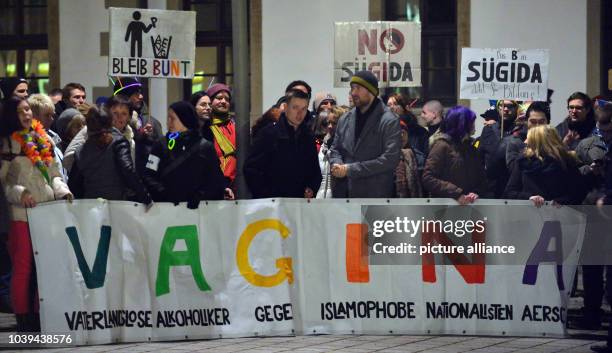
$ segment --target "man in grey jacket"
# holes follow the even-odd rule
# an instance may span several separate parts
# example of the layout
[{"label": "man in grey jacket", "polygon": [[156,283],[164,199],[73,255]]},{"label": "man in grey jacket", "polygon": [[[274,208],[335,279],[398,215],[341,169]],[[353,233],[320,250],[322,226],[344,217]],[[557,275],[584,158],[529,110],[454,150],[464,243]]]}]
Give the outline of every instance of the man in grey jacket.
[{"label": "man in grey jacket", "polygon": [[358,71],[351,79],[351,87],[350,94],[355,107],[341,118],[338,124],[334,141],[330,153],[331,174],[334,178],[332,184],[332,193],[334,198],[389,198],[394,196],[394,172],[399,162],[401,143],[401,133],[399,120],[384,104],[378,97],[378,82],[375,76],[369,71]]}]

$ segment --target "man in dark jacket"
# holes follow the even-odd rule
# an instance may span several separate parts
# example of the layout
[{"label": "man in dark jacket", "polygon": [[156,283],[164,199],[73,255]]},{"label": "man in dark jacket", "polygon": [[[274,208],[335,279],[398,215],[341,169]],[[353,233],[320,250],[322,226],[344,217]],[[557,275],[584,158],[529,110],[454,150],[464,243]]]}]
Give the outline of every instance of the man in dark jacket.
[{"label": "man in dark jacket", "polygon": [[527,137],[528,130],[539,125],[546,125],[550,124],[550,107],[548,103],[542,102],[533,102],[526,111],[526,124],[517,129],[508,139],[507,145],[504,150],[506,167],[509,172],[513,169],[513,164],[520,156],[526,146],[525,141]]},{"label": "man in dark jacket", "polygon": [[[576,149],[576,155],[585,165],[580,168],[583,175],[588,178],[590,191],[583,203],[587,205],[593,205],[608,192],[605,184],[604,165],[607,158],[606,154],[610,151],[612,144],[612,104],[608,104],[597,109],[595,114],[597,123],[594,135],[581,140]],[[603,313],[601,309],[604,292],[604,266],[585,260],[590,264],[582,266],[583,275],[584,301],[581,320],[579,324],[581,328],[595,330],[601,327]],[[585,232],[585,239],[582,251],[583,256],[588,256],[592,258],[598,258],[595,252],[601,251],[603,245],[598,241],[603,234],[607,233],[608,228],[602,229],[599,225],[610,224],[607,220],[599,218],[601,214],[587,212],[587,226]],[[606,275],[606,281],[608,288],[612,290],[612,268],[609,268]]]},{"label": "man in dark jacket", "polygon": [[401,140],[401,132],[399,120],[396,116],[378,97],[378,80],[370,71],[358,71],[351,79],[351,96],[355,107],[340,119],[336,131],[335,138],[330,153],[331,172],[334,178],[332,182],[332,193],[334,198],[390,198],[395,196],[395,170],[400,160]]},{"label": "man in dark jacket", "polygon": [[247,184],[254,198],[286,197],[303,198],[313,198],[320,186],[322,178],[317,155],[317,150],[314,137],[304,122],[308,111],[309,96],[301,90],[293,90],[287,94],[287,107],[277,123],[265,126],[258,134],[253,143],[244,167],[244,173]]},{"label": "man in dark jacket", "polygon": [[142,92],[142,85],[137,79],[129,77],[123,77],[116,80],[113,89],[114,95],[121,95],[128,99],[134,112],[130,124],[134,132],[135,152],[135,164],[136,170],[139,175],[143,174],[147,161],[147,159],[155,143],[163,136],[161,124],[158,120],[148,114],[144,99]]},{"label": "man in dark jacket", "polygon": [[498,143],[497,149],[488,155],[486,170],[487,176],[494,184],[494,194],[497,199],[502,197],[509,179],[513,163],[519,156],[525,147],[524,142],[526,138],[528,129],[535,126],[548,124],[550,121],[550,110],[546,102],[533,102],[527,111],[527,126],[515,124],[513,130]]},{"label": "man in dark jacket", "polygon": [[[499,100],[496,105],[500,117],[500,121],[491,120],[487,121],[479,138],[478,148],[484,160],[488,180],[494,191],[495,198],[499,198],[502,195],[509,177],[509,172],[506,168],[505,153],[509,138],[515,130],[515,122],[517,117],[518,105],[517,101],[507,100]],[[503,128],[501,123],[503,121]]]},{"label": "man in dark jacket", "polygon": [[592,135],[596,124],[592,102],[589,96],[581,92],[574,92],[567,100],[568,117],[562,122],[556,126],[556,129],[562,139],[564,144],[571,150],[575,150],[575,149],[580,141]]}]

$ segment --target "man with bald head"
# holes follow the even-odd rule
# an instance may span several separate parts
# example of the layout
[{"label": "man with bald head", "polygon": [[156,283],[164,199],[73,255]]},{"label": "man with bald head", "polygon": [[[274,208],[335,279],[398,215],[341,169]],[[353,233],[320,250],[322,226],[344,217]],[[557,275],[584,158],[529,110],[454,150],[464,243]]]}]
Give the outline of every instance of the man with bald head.
[{"label": "man with bald head", "polygon": [[443,118],[443,113],[444,109],[442,104],[437,100],[430,100],[424,104],[420,116],[429,132],[430,137],[429,142],[430,147],[435,139],[434,135],[437,135],[439,132],[439,128]]}]

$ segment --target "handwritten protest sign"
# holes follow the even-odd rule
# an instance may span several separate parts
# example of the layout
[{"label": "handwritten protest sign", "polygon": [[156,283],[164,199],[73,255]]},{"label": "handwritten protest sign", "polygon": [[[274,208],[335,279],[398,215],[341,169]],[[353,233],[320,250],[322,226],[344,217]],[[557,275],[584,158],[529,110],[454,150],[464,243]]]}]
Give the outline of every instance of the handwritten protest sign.
[{"label": "handwritten protest sign", "polygon": [[195,52],[195,11],[175,11],[120,8],[109,8],[110,14],[109,56],[108,73],[112,76],[126,76],[168,78],[192,78],[194,74]]},{"label": "handwritten protest sign", "polygon": [[539,49],[525,50],[508,48],[497,49],[462,48],[462,58],[460,88],[460,99],[498,99],[541,101],[547,101],[549,54],[548,49]]},{"label": "handwritten protest sign", "polygon": [[371,71],[378,79],[380,87],[410,87],[421,86],[421,67],[420,63],[421,37],[421,31],[420,24],[409,22],[346,22],[335,24],[334,75],[334,87],[348,87],[351,78],[355,72],[365,70]]}]

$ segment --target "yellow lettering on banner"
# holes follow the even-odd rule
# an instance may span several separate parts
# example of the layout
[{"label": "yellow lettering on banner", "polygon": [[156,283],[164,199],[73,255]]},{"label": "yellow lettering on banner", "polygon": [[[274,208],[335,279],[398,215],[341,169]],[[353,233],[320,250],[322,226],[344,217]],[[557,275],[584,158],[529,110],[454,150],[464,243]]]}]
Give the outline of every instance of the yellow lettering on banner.
[{"label": "yellow lettering on banner", "polygon": [[279,270],[276,274],[268,276],[261,275],[252,268],[249,261],[248,252],[251,243],[258,234],[265,230],[276,230],[284,240],[290,235],[290,231],[279,219],[264,219],[249,224],[241,235],[237,245],[236,256],[237,265],[240,272],[247,281],[255,286],[264,287],[273,287],[279,285],[287,278],[289,285],[293,283],[292,258],[288,257],[276,259],[276,266]]}]

